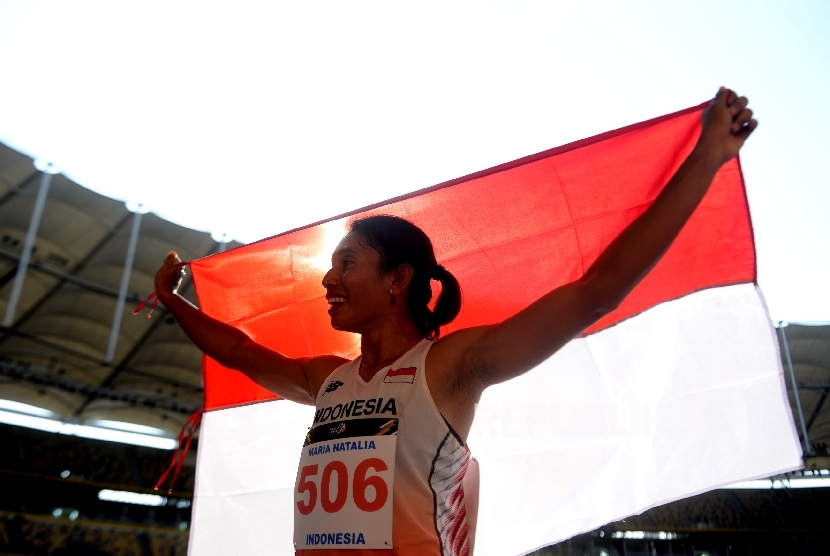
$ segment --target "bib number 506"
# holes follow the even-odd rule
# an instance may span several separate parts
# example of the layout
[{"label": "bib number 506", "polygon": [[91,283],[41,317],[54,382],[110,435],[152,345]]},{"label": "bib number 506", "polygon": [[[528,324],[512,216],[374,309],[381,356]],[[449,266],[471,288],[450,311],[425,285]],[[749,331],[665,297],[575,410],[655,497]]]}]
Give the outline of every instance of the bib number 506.
[{"label": "bib number 506", "polygon": [[[370,469],[376,472],[386,471],[388,467],[382,459],[376,458],[369,458],[361,462],[356,466],[352,480],[352,486],[351,491],[353,500],[358,509],[368,512],[377,511],[383,507],[388,498],[388,487],[383,478],[377,475],[366,476]],[[320,503],[324,511],[328,513],[334,513],[340,511],[345,505],[349,492],[349,471],[343,462],[335,460],[328,463],[323,469],[320,484]],[[297,502],[297,508],[302,515],[308,515],[313,511],[316,505],[318,496],[318,484],[313,480],[318,474],[318,464],[304,466],[301,470],[297,488],[297,492],[301,494],[309,493],[308,503],[302,500]],[[374,499],[369,501],[366,495],[368,487],[374,487]],[[336,475],[336,492],[332,498],[331,487],[333,475]]]}]

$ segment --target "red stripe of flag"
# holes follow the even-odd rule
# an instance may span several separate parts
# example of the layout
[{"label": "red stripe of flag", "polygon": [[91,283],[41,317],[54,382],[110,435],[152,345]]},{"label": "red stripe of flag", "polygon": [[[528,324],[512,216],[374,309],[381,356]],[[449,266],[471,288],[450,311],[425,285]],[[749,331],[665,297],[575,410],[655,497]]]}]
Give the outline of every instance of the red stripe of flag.
[{"label": "red stripe of flag", "polygon": [[[460,280],[464,298],[461,314],[444,332],[504,320],[554,288],[578,279],[609,243],[651,203],[694,146],[700,131],[700,106],[521,159],[347,215],[356,217],[381,213],[406,217],[424,229],[434,243],[438,260]],[[331,329],[321,281],[329,255],[326,223],[319,223],[193,262],[191,266],[202,309],[211,316],[239,327],[259,342],[292,358],[332,353],[354,358],[360,349],[356,337]],[[612,325],[656,305],[713,286],[755,281],[754,244],[739,162],[735,158],[719,171],[708,193],[668,253],[619,308],[592,327],[589,333]],[[204,358],[206,408],[219,408],[275,397],[240,374]]]},{"label": "red stripe of flag", "polygon": [[392,370],[388,371],[386,375],[387,377],[404,376],[414,376],[416,373],[416,367],[411,367],[409,368],[403,368],[396,370]]}]

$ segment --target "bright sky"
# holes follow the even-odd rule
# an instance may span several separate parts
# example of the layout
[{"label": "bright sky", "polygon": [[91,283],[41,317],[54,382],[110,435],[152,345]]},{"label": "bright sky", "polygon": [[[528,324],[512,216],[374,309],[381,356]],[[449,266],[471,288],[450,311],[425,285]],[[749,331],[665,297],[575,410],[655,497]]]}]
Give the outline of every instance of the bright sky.
[{"label": "bright sky", "polygon": [[184,225],[251,241],[572,141],[701,103],[724,84],[749,97],[761,125],[741,154],[758,248],[759,278],[774,320],[830,322],[830,247],[830,192],[825,172],[830,120],[830,2],[647,1],[418,3],[382,2],[108,2],[0,0],[0,141],[31,155],[50,160],[77,182],[111,197],[144,203],[161,216]]}]

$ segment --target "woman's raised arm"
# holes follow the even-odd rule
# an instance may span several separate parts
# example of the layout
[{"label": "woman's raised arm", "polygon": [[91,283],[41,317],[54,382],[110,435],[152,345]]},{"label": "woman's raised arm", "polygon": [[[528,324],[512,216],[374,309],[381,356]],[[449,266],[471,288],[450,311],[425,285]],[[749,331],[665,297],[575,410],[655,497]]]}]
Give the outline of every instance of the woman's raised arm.
[{"label": "woman's raised arm", "polygon": [[305,404],[313,405],[317,393],[322,383],[331,372],[346,360],[335,356],[292,359],[253,341],[248,335],[236,328],[210,317],[177,293],[184,272],[176,252],[170,252],[155,277],[155,287],[159,299],[171,313],[185,332],[203,352],[224,366],[240,371],[268,390],[286,399]]},{"label": "woman's raised arm", "polygon": [[722,165],[736,155],[757,124],[747,106],[748,100],[722,87],[704,113],[702,134],[695,148],[650,207],[613,241],[579,280],[550,292],[521,312],[500,324],[457,332],[447,336],[441,359],[452,361],[445,372],[463,373],[458,384],[478,384],[480,389],[515,377],[535,367],[603,316],[616,308],[629,293],[648,273],[666,252],[707,191],[716,173]]}]

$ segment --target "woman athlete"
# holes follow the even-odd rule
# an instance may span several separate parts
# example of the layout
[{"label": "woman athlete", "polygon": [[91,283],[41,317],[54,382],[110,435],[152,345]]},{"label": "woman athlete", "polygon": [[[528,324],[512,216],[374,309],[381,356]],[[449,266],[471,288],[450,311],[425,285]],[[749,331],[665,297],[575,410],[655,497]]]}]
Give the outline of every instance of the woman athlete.
[{"label": "woman athlete", "polygon": [[[696,146],[650,207],[614,240],[579,280],[555,289],[514,316],[498,324],[462,329],[439,338],[439,328],[456,318],[462,302],[456,278],[437,263],[428,237],[412,223],[395,217],[371,217],[355,222],[332,254],[332,267],[322,279],[333,329],[360,334],[361,357],[351,362],[335,355],[291,359],[253,341],[242,331],[209,317],[176,293],[183,274],[177,255],[171,251],[154,279],[158,296],[198,348],[224,366],[238,370],[262,386],[286,399],[318,408],[308,442],[315,436],[332,438],[358,426],[364,432],[376,422],[397,422],[396,452],[385,460],[380,455],[360,470],[363,478],[394,468],[391,492],[384,485],[354,494],[356,507],[345,502],[345,489],[358,489],[357,483],[341,482],[336,493],[317,476],[326,460],[306,459],[316,452],[304,449],[295,501],[295,544],[299,555],[312,548],[345,554],[455,555],[469,553],[462,481],[469,459],[464,443],[473,422],[475,405],[486,387],[514,378],[537,366],[607,313],[615,309],[666,252],[707,191],[718,169],[737,153],[757,125],[747,100],[722,87],[703,114],[702,132]],[[429,309],[432,278],[443,287],[433,312]],[[344,532],[332,532],[330,523],[343,524]],[[317,498],[329,505],[320,510]],[[382,515],[391,516],[388,527]]]}]

